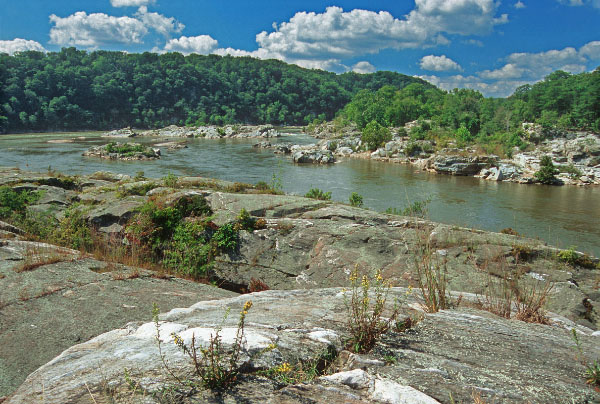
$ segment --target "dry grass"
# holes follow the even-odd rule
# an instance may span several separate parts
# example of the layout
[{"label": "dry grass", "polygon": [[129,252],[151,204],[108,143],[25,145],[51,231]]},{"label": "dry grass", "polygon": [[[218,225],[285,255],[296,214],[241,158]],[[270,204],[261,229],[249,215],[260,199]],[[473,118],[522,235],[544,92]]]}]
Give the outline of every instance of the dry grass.
[{"label": "dry grass", "polygon": [[24,259],[18,266],[13,269],[15,272],[20,273],[34,270],[40,267],[61,262],[71,261],[75,259],[74,255],[70,252],[66,250],[58,248],[39,245],[40,244],[33,244],[27,246],[24,253]]},{"label": "dry grass", "polygon": [[257,292],[265,291],[270,289],[268,285],[261,280],[255,278],[251,278],[251,280],[248,286],[248,290],[250,293]]},{"label": "dry grass", "polygon": [[[523,280],[524,273],[515,266],[511,268],[505,260],[497,262],[500,275],[496,277],[488,272],[487,287],[483,296],[479,297],[477,307],[508,319],[514,318],[526,322],[533,323],[550,324],[544,308],[553,286],[551,282],[538,283],[533,280],[527,282]],[[487,264],[482,267],[487,268]]]},{"label": "dry grass", "polygon": [[417,240],[415,264],[417,275],[418,284],[424,303],[425,308],[427,312],[434,313],[446,309],[450,306],[451,302],[450,296],[447,290],[447,259],[441,256],[434,251],[426,233],[417,232]]},{"label": "dry grass", "polygon": [[141,274],[137,268],[130,271],[114,272],[113,271],[112,276],[113,280],[127,280],[140,278]]}]

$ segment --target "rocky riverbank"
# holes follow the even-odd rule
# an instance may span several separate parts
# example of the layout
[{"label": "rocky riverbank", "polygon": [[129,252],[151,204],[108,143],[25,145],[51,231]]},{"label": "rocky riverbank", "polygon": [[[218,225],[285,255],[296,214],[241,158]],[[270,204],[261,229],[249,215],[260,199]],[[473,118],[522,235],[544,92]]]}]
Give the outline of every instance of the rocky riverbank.
[{"label": "rocky riverbank", "polygon": [[231,138],[270,138],[282,136],[272,125],[229,125],[221,127],[215,126],[190,126],[183,127],[172,125],[161,129],[151,130],[139,130],[128,128],[124,128],[106,133],[103,137],[120,138],[145,137],[184,138],[204,138],[208,139]]},{"label": "rocky riverbank", "polygon": [[539,170],[541,158],[546,155],[551,157],[554,165],[561,172],[556,176],[559,184],[582,185],[600,185],[600,134],[584,132],[554,132],[547,136],[543,136],[541,127],[531,124],[524,124],[523,129],[529,139],[537,143],[524,152],[515,147],[510,158],[504,158],[491,154],[486,154],[476,147],[459,148],[451,144],[444,148],[428,140],[412,140],[408,135],[415,126],[415,122],[407,124],[404,128],[391,129],[393,139],[372,153],[363,151],[360,131],[355,127],[338,128],[326,123],[311,129],[308,134],[320,140],[313,147],[313,151],[330,151],[334,156],[364,158],[388,162],[414,165],[420,169],[442,174],[474,176],[493,181],[506,181],[522,183],[536,183],[535,172]]},{"label": "rocky riverbank", "polygon": [[[157,350],[150,314],[153,301],[164,310],[181,307],[161,316],[165,355],[178,374],[189,376],[190,364],[177,350],[169,336],[171,330],[189,337],[195,331],[199,343],[221,323],[225,335],[230,335],[244,301],[252,300],[240,363],[243,369],[238,385],[223,396],[226,401],[263,402],[341,402],[470,402],[473,392],[492,402],[552,402],[558,396],[570,402],[594,402],[600,395],[585,383],[570,329],[577,328],[586,360],[599,358],[600,297],[598,260],[570,250],[560,251],[537,240],[446,225],[415,218],[382,214],[333,202],[274,194],[264,187],[194,177],[153,179],[137,178],[103,172],[85,178],[7,169],[0,170],[0,184],[17,192],[38,192],[38,197],[25,208],[30,218],[44,218],[46,225],[61,228],[76,218],[94,230],[94,238],[127,247],[126,232],[140,210],[150,199],[164,208],[177,207],[191,200],[212,211],[209,229],[238,228],[235,248],[214,251],[208,279],[221,288],[199,284],[162,272],[109,261],[108,251],[91,254],[29,241],[26,230],[0,222],[0,385],[0,395],[10,393],[21,384],[6,403],[142,402],[161,402],[157,393],[171,385]],[[397,287],[392,292],[401,302],[402,315],[423,319],[409,331],[391,331],[369,354],[353,354],[343,349],[349,335],[344,292],[352,269],[369,272],[377,269]],[[480,309],[503,279],[517,281],[523,291],[539,291],[551,284],[546,304],[550,325],[532,324],[502,318]],[[448,289],[459,306],[436,314],[425,313],[416,269],[425,246],[445,268]],[[312,381],[284,383],[266,375],[280,366],[316,360],[326,351],[334,365],[321,368]],[[209,391],[200,391],[180,402],[214,402],[220,399]],[[242,208],[257,226],[240,225]],[[257,288],[272,290],[243,296],[236,295]],[[139,396],[130,389],[131,381],[139,387]],[[227,307],[233,314],[222,322]],[[224,337],[224,345],[230,346],[232,338]],[[254,355],[274,344],[264,355]]]}]

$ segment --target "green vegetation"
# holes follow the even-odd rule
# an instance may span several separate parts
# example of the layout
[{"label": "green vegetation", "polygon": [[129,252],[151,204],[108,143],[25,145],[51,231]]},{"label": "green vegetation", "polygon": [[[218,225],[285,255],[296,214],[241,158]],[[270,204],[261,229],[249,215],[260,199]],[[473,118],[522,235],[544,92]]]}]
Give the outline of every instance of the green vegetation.
[{"label": "green vegetation", "polygon": [[412,203],[408,206],[402,209],[393,208],[391,207],[386,209],[385,213],[397,215],[402,216],[409,216],[421,218],[425,218],[428,213],[427,206],[431,201],[431,199],[428,199],[420,201],[416,201]]},{"label": "green vegetation", "polygon": [[537,181],[543,184],[551,185],[557,183],[558,179],[554,176],[560,172],[553,164],[551,157],[546,155],[541,158],[540,165],[540,169],[534,173],[534,176]]},{"label": "green vegetation", "polygon": [[[420,83],[412,83],[403,88],[384,86],[376,91],[360,90],[341,112],[341,117],[356,124],[362,130],[375,122],[383,127],[401,127],[409,122],[419,120],[418,124],[410,130],[411,140],[431,140],[442,145],[453,139],[459,146],[473,143],[478,144],[485,152],[510,155],[515,147],[524,150],[531,141],[540,141],[522,131],[522,122],[533,122],[541,125],[544,134],[554,128],[600,130],[600,68],[593,72],[574,75],[560,71],[552,73],[539,83],[519,87],[512,96],[503,99],[495,98],[486,98],[479,92],[467,89],[456,89],[448,92]],[[368,143],[369,150],[377,146]]]},{"label": "green vegetation", "polygon": [[377,121],[373,120],[364,127],[362,131],[362,135],[361,139],[363,143],[367,146],[368,150],[374,151],[381,146],[392,139],[391,133],[387,128],[380,125]]},{"label": "green vegetation", "polygon": [[345,296],[345,302],[348,312],[348,325],[351,336],[347,344],[348,349],[356,353],[365,353],[370,351],[380,337],[388,331],[395,322],[398,315],[398,307],[394,306],[390,313],[384,313],[390,308],[386,307],[387,298],[392,284],[382,278],[381,271],[377,271],[374,276],[360,275],[356,266],[350,275],[351,295],[349,302]]},{"label": "green vegetation", "polygon": [[[197,346],[194,334],[189,345],[176,333],[172,334],[173,342],[190,361],[193,366],[195,375],[199,380],[185,380],[178,376],[174,370],[169,367],[162,350],[162,343],[160,333],[160,325],[158,317],[158,307],[154,304],[153,316],[156,332],[156,339],[161,359],[164,367],[171,376],[183,387],[189,388],[193,391],[200,387],[216,390],[224,390],[230,388],[236,383],[238,375],[242,370],[238,362],[245,340],[244,336],[245,320],[252,305],[252,301],[246,301],[240,313],[236,333],[231,352],[226,352],[222,342],[221,327],[217,328],[215,334],[209,337],[208,346],[205,348],[199,344]],[[224,320],[229,315],[227,310]]]},{"label": "green vegetation", "polygon": [[305,197],[320,200],[331,200],[331,192],[325,192],[317,188],[311,188],[305,195]]},{"label": "green vegetation", "polygon": [[363,205],[363,197],[359,194],[355,192],[354,192],[350,195],[349,200],[349,202],[351,206],[356,207],[362,207]]},{"label": "green vegetation", "polygon": [[9,218],[14,215],[20,216],[25,215],[26,206],[38,200],[42,195],[38,192],[23,191],[19,192],[15,191],[9,186],[0,186],[0,219]]},{"label": "green vegetation", "polygon": [[104,129],[129,126],[142,127],[162,127],[172,124],[185,125],[242,123],[307,124],[315,119],[331,119],[360,89],[376,90],[385,85],[402,88],[411,83],[420,83],[428,88],[433,87],[420,79],[392,72],[378,72],[366,75],[353,73],[337,74],[314,69],[310,70],[275,60],[260,60],[248,57],[216,56],[147,53],[135,54],[100,50],[93,53],[64,47],[60,52],[21,52],[14,55],[0,54],[0,132],[51,130]]}]

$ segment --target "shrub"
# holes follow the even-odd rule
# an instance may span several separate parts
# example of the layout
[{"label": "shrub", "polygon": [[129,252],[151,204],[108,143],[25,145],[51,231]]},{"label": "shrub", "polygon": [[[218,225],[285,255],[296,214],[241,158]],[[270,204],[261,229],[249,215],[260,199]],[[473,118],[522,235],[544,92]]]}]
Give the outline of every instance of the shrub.
[{"label": "shrub", "polygon": [[554,167],[551,157],[546,155],[541,158],[540,165],[540,169],[536,172],[534,174],[535,179],[539,182],[543,184],[549,184],[549,185],[557,183],[557,178],[554,176],[559,173],[559,170]]},{"label": "shrub", "polygon": [[370,351],[374,346],[379,337],[387,332],[395,321],[398,315],[398,307],[394,307],[388,317],[384,319],[384,313],[386,306],[387,299],[391,285],[389,281],[385,281],[378,270],[372,278],[366,275],[359,276],[358,269],[355,267],[350,276],[351,290],[351,294],[350,301],[345,300],[346,305],[348,312],[348,325],[351,336],[347,344],[347,348],[356,353],[364,353]]},{"label": "shrub", "polygon": [[27,206],[28,205],[37,201],[41,196],[40,192],[31,192],[27,191],[17,192],[7,186],[0,186],[0,218],[8,218],[15,214],[20,215],[24,214]]},{"label": "shrub", "polygon": [[231,251],[236,249],[238,244],[239,235],[234,223],[227,223],[220,227],[214,234],[212,238],[213,245],[216,252],[221,251]]},{"label": "shrub", "polygon": [[433,250],[427,235],[417,233],[417,252],[415,257],[418,283],[426,309],[430,313],[434,313],[446,309],[450,306],[450,296],[447,292],[447,261],[446,257],[442,257]]},{"label": "shrub", "polygon": [[349,200],[349,202],[351,206],[356,207],[362,207],[363,205],[363,197],[359,194],[355,192],[354,192],[350,195]]},{"label": "shrub", "polygon": [[575,246],[570,246],[568,249],[559,251],[556,255],[558,260],[572,266],[576,265],[578,259],[578,255],[576,251],[575,250]]},{"label": "shrub", "polygon": [[76,204],[70,207],[65,211],[64,216],[60,221],[52,236],[53,241],[57,243],[77,250],[88,251],[92,248],[93,242],[90,229],[84,216],[84,208]]},{"label": "shrub", "polygon": [[168,268],[175,270],[178,273],[196,277],[205,276],[210,264],[210,247],[207,243],[209,237],[207,231],[205,222],[189,221],[185,221],[176,227],[168,247],[164,252],[163,264]]},{"label": "shrub", "polygon": [[178,185],[179,181],[178,177],[173,174],[173,173],[169,172],[163,179],[163,182],[166,187],[172,188],[176,188]]},{"label": "shrub", "polygon": [[325,192],[317,188],[311,188],[305,195],[305,197],[320,200],[331,200],[331,192]]},{"label": "shrub", "polygon": [[368,150],[374,151],[375,150],[386,142],[392,139],[391,133],[388,128],[383,127],[376,121],[371,121],[362,131],[361,141],[367,146]]}]

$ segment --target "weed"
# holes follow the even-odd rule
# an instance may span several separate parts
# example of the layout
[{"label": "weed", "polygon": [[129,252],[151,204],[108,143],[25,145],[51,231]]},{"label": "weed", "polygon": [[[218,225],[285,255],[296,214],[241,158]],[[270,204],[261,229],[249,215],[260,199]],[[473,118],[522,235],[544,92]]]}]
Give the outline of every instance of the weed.
[{"label": "weed", "polygon": [[119,187],[119,188],[116,194],[118,198],[123,198],[127,196],[133,195],[144,196],[151,190],[158,186],[153,182],[144,182],[142,183],[136,184],[127,188]]},{"label": "weed", "polygon": [[225,192],[234,193],[242,193],[248,189],[253,187],[252,186],[251,184],[236,182],[231,185],[225,187]]},{"label": "weed", "polygon": [[514,257],[516,262],[527,261],[532,258],[533,252],[532,248],[526,245],[518,244],[516,244],[512,246],[510,254]]},{"label": "weed", "polygon": [[331,200],[331,192],[325,192],[317,188],[311,188],[305,195],[306,198],[310,198],[320,200]]},{"label": "weed", "polygon": [[178,177],[173,174],[174,173],[169,172],[163,179],[163,182],[166,187],[171,188],[177,188],[179,181]]},{"label": "weed", "polygon": [[402,209],[392,208],[388,208],[385,213],[390,214],[404,216],[408,216],[421,218],[425,218],[428,213],[427,206],[430,202],[430,199],[420,201],[416,201],[412,203],[408,206]]},{"label": "weed", "polygon": [[537,284],[532,284],[528,285],[519,281],[520,274],[513,274],[509,271],[502,268],[503,275],[501,279],[497,280],[490,278],[484,299],[479,299],[479,305],[481,309],[488,311],[500,316],[508,319],[513,318],[513,313],[515,319],[530,323],[549,324],[549,320],[546,314],[544,307],[549,294],[553,287],[553,283],[547,282],[541,285]]},{"label": "weed", "polygon": [[363,197],[359,194],[355,192],[354,192],[350,195],[349,200],[349,202],[351,206],[356,207],[362,207],[363,205]]},{"label": "weed", "polygon": [[575,328],[571,329],[572,337],[576,345],[579,357],[579,361],[585,367],[584,376],[586,379],[586,383],[594,387],[598,390],[600,389],[600,359],[596,359],[591,365],[589,363],[585,357],[577,332]]},{"label": "weed", "polygon": [[144,171],[138,171],[134,177],[134,181],[142,181],[146,179]]},{"label": "weed", "polygon": [[447,308],[450,306],[450,297],[446,290],[447,284],[447,259],[434,252],[429,241],[424,234],[417,234],[418,238],[416,260],[416,265],[418,282],[427,312],[434,313]]},{"label": "weed", "polygon": [[35,243],[27,246],[25,250],[23,260],[19,265],[14,268],[15,272],[20,273],[34,270],[43,266],[66,261],[72,260],[75,258],[66,251],[55,248],[43,246]]},{"label": "weed", "polygon": [[158,309],[155,304],[153,315],[156,331],[156,337],[159,347],[159,352],[165,368],[182,386],[202,387],[217,390],[226,390],[235,384],[241,370],[238,361],[244,342],[244,334],[245,320],[253,302],[247,301],[240,312],[236,333],[231,352],[226,353],[222,344],[221,327],[217,328],[209,339],[207,349],[196,345],[195,335],[192,335],[190,346],[186,344],[180,336],[175,333],[170,334],[175,344],[192,362],[195,374],[200,383],[191,381],[186,383],[170,369],[161,350],[160,329],[158,318]]},{"label": "weed", "polygon": [[348,325],[351,336],[347,344],[348,349],[356,353],[364,353],[371,350],[380,336],[387,332],[395,321],[398,315],[398,308],[395,304],[388,318],[383,317],[386,306],[387,299],[391,286],[389,281],[385,281],[378,270],[372,278],[365,274],[360,277],[357,267],[350,274],[351,292],[351,296],[350,301],[345,300],[349,316],[348,321]]},{"label": "weed", "polygon": [[176,272],[197,278],[206,274],[210,265],[210,246],[208,242],[207,222],[201,221],[184,221],[176,227],[168,247],[163,252],[163,265],[168,268],[172,269]]},{"label": "weed", "polygon": [[327,374],[332,364],[338,356],[338,353],[334,347],[330,345],[325,349],[317,354],[316,356],[305,361],[299,361],[294,364],[285,362],[273,368],[258,372],[259,375],[265,376],[280,383],[287,385],[292,384],[307,383],[320,376]]}]

